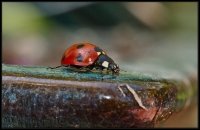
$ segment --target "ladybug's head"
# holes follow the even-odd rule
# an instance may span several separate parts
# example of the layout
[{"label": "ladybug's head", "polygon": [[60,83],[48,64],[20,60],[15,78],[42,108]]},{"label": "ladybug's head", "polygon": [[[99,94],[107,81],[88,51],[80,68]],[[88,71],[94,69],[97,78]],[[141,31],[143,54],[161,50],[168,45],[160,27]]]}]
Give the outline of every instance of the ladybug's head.
[{"label": "ladybug's head", "polygon": [[116,63],[112,62],[109,64],[109,69],[111,70],[115,73],[119,73],[120,70],[119,67]]},{"label": "ladybug's head", "polygon": [[118,65],[107,55],[106,54],[103,54],[99,55],[99,56],[95,63],[95,66],[98,66],[96,67],[100,66],[100,68],[103,68],[113,72],[114,73],[119,73],[120,70]]}]

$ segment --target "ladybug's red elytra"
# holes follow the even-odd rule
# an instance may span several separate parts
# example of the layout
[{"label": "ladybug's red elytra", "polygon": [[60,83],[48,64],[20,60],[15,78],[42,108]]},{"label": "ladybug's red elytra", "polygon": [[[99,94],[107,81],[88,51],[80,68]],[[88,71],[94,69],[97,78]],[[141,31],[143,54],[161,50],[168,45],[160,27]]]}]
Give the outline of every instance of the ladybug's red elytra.
[{"label": "ladybug's red elytra", "polygon": [[114,73],[119,73],[120,70],[118,65],[101,49],[95,45],[94,45],[90,43],[76,43],[78,44],[73,44],[73,45],[66,49],[62,57],[61,62],[61,66],[71,66],[80,68],[83,67],[87,68],[92,69],[102,70],[105,69]]}]

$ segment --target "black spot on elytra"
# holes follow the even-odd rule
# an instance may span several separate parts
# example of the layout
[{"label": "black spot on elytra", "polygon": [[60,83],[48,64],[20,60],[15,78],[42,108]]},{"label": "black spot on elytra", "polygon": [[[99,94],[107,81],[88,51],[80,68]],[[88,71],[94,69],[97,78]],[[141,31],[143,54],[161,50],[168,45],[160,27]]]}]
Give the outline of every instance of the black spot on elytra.
[{"label": "black spot on elytra", "polygon": [[103,50],[98,47],[96,47],[93,49],[97,52],[102,52]]},{"label": "black spot on elytra", "polygon": [[83,47],[85,45],[83,44],[79,44],[77,47],[77,49],[79,49]]},{"label": "black spot on elytra", "polygon": [[77,60],[78,62],[82,62],[83,60],[83,58],[81,54],[79,53],[78,57],[77,55]]}]

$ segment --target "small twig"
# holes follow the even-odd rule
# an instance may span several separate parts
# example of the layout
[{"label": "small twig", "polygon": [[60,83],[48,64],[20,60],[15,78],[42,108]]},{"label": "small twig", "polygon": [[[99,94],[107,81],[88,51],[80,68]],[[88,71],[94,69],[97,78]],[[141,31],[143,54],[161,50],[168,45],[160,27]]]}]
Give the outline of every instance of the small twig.
[{"label": "small twig", "polygon": [[148,110],[143,104],[140,97],[139,97],[133,88],[132,88],[127,84],[120,84],[118,87],[120,91],[121,91],[124,96],[125,96],[124,92],[123,91],[120,87],[122,86],[126,86],[128,90],[132,93],[139,106],[146,110]]},{"label": "small twig", "polygon": [[126,97],[125,93],[123,91],[120,87],[119,85],[118,88],[124,97]]}]

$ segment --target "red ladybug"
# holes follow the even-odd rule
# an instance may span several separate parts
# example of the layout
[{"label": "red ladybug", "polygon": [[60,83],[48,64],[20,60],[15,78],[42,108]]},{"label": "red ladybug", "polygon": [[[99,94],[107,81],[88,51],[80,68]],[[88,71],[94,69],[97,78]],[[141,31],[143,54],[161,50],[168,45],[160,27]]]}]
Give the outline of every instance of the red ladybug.
[{"label": "red ladybug", "polygon": [[92,44],[88,43],[77,43],[79,44],[74,44],[67,49],[65,51],[62,57],[61,62],[61,66],[71,66],[79,68],[85,67],[85,68],[101,70],[105,69],[114,73],[119,73],[119,66],[108,56],[106,54],[103,50],[96,46]]}]

